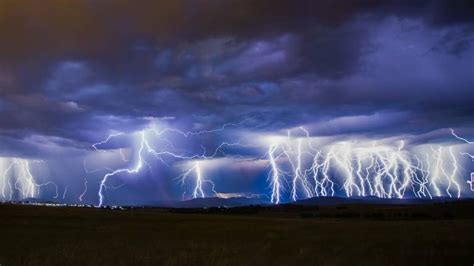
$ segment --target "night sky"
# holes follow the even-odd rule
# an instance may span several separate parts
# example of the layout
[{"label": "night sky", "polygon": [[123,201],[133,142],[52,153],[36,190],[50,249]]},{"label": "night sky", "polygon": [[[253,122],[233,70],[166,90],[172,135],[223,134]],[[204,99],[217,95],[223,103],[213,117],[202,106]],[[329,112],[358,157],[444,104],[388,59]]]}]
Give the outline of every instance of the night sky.
[{"label": "night sky", "polygon": [[[143,204],[192,198],[196,182],[195,162],[201,162],[203,196],[245,196],[271,199],[273,186],[269,148],[275,139],[314,140],[314,149],[306,143],[306,165],[318,148],[342,141],[354,142],[355,146],[376,141],[397,150],[403,138],[403,149],[411,153],[421,149],[431,156],[440,144],[446,151],[453,147],[459,167],[456,177],[463,197],[471,196],[468,180],[474,164],[466,153],[474,147],[452,136],[450,128],[463,138],[474,141],[474,5],[472,1],[123,1],[7,1],[0,1],[0,164],[3,199],[37,198],[72,203],[98,204],[100,184],[105,175],[119,169],[138,170],[109,176],[103,187],[106,204]],[[282,177],[281,201],[291,201],[293,156],[279,157]],[[449,154],[445,158],[447,175],[438,177],[445,186],[453,169]],[[145,132],[148,145],[160,155],[152,154],[147,146],[141,151],[140,132]],[[347,196],[342,182],[336,182],[335,195]],[[30,180],[38,191],[30,195],[22,195]],[[307,198],[303,184],[298,184],[297,199]],[[344,181],[344,174],[335,169],[331,175]],[[298,148],[288,143],[287,150],[294,155]],[[440,196],[448,196],[443,185]],[[344,168],[334,160],[334,168]],[[107,139],[111,133],[110,141],[91,146]],[[144,165],[136,169],[141,158]],[[181,180],[188,169],[189,177]],[[435,197],[435,188],[429,188]]]}]

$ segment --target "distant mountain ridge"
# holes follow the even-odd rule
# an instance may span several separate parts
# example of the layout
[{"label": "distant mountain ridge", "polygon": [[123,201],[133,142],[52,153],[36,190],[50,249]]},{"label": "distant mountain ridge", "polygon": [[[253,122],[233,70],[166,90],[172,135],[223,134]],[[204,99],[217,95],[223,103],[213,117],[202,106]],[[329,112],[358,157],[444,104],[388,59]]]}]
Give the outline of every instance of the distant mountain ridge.
[{"label": "distant mountain ridge", "polygon": [[235,207],[253,205],[266,205],[270,203],[267,199],[258,198],[238,197],[225,198],[213,197],[209,197],[207,198],[197,198],[186,201],[178,202],[176,207],[181,208],[194,208],[217,207]]},{"label": "distant mountain ridge", "polygon": [[[374,197],[369,197],[316,197],[298,200],[293,202],[284,202],[279,205],[293,205],[316,206],[355,205],[366,205],[394,205],[427,204],[447,202],[453,202],[461,200],[470,200],[468,199],[459,199],[443,197],[439,197],[431,199],[408,198],[402,199],[393,198],[391,199]],[[198,198],[182,201],[171,201],[169,202],[155,201],[142,204],[131,205],[137,207],[142,206],[172,208],[200,208],[221,207],[225,207],[229,208],[234,207],[239,207],[253,205],[274,205],[266,198],[236,197],[225,198],[217,197],[207,197],[205,198]],[[22,202],[39,203],[53,203],[55,202],[38,199],[31,198],[20,201]]]},{"label": "distant mountain ridge", "polygon": [[443,197],[439,197],[431,199],[409,198],[402,199],[394,198],[389,199],[387,198],[380,198],[372,196],[366,197],[352,197],[348,198],[344,197],[315,197],[307,199],[304,199],[292,202],[286,204],[301,205],[314,205],[329,206],[333,205],[354,204],[373,204],[381,205],[385,204],[390,205],[396,205],[419,204],[428,204],[444,202],[448,202],[457,201],[458,199]]},{"label": "distant mountain ridge", "polygon": [[[458,201],[459,199],[444,197],[439,197],[431,199],[408,198],[402,199],[392,198],[392,199],[373,197],[353,197],[349,198],[343,197],[314,197],[312,198],[299,200],[292,202],[282,203],[282,205],[313,205],[328,206],[354,204],[398,205],[421,204],[427,204]],[[234,207],[252,205],[273,205],[267,199],[257,198],[235,197],[237,198],[225,198],[212,197],[208,198],[198,198],[186,201],[179,202],[173,207],[182,208],[195,208],[218,207]]]}]

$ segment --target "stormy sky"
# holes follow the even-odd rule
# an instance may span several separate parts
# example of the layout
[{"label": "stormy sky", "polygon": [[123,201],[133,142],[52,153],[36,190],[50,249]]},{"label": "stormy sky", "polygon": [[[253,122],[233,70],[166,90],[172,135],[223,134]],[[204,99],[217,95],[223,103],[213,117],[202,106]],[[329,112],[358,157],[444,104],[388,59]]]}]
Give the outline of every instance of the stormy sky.
[{"label": "stormy sky", "polygon": [[[449,127],[467,138],[474,137],[474,3],[470,1],[202,1],[7,1],[0,1],[0,157],[5,158],[21,158],[31,160],[37,169],[35,175],[47,180],[52,178],[62,190],[70,186],[70,202],[81,190],[84,178],[88,178],[91,191],[86,197],[94,204],[97,200],[97,184],[107,170],[103,168],[115,169],[124,165],[122,160],[96,151],[90,146],[117,132],[132,134],[152,124],[188,132],[212,132],[187,138],[171,133],[166,142],[173,142],[188,154],[200,154],[203,148],[211,151],[224,141],[244,141],[265,134],[286,135],[287,130],[304,126],[311,136],[382,138],[405,136],[420,144],[450,139]],[[108,195],[110,200],[135,201],[176,199],[182,194],[172,165],[181,163],[174,159],[171,163],[156,162],[133,178],[119,175],[111,181],[111,186],[123,186]],[[264,168],[247,167],[244,159],[238,162],[224,162],[213,173],[217,185],[225,193],[268,193]],[[246,144],[227,152],[258,163],[258,152]],[[126,149],[134,142],[124,137],[101,149],[124,148],[129,161],[134,161],[134,152]],[[227,153],[220,153],[219,158],[225,161]]]}]

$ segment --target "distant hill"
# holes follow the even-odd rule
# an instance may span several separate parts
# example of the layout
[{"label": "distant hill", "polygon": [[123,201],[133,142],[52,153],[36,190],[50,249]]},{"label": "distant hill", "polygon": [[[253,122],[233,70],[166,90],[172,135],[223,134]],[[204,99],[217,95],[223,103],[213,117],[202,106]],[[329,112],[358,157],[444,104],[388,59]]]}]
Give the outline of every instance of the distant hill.
[{"label": "distant hill", "polygon": [[431,199],[409,198],[402,199],[394,198],[391,199],[374,197],[353,197],[349,198],[343,197],[315,197],[313,198],[305,199],[292,202],[286,204],[308,205],[331,206],[336,205],[359,204],[369,204],[373,205],[376,204],[385,205],[383,204],[392,205],[396,205],[419,204],[427,204],[443,202],[450,202],[458,200],[453,198],[440,197]]},{"label": "distant hill", "polygon": [[38,198],[27,198],[20,200],[19,200],[15,202],[32,203],[39,203],[44,204],[48,203],[55,204],[60,203],[58,202],[53,200]]},{"label": "distant hill", "polygon": [[235,207],[253,205],[264,205],[269,204],[268,200],[260,198],[235,197],[230,198],[208,197],[210,198],[198,198],[190,200],[179,202],[173,207],[184,208],[196,208],[217,207]]},{"label": "distant hill", "polygon": [[[283,203],[282,205],[328,206],[343,205],[361,205],[365,204],[374,205],[398,205],[421,204],[427,204],[456,201],[459,199],[441,197],[430,199],[409,198],[403,199],[391,199],[372,197],[353,197],[349,198],[343,197],[316,197],[307,199],[299,200],[293,202]],[[210,197],[208,198],[198,198],[185,201],[170,203],[166,204],[166,206],[160,205],[163,207],[188,208],[198,208],[221,207],[238,207],[252,205],[273,205],[267,199],[261,198],[254,198],[240,197],[228,198]]]},{"label": "distant hill", "polygon": [[[430,199],[409,198],[401,199],[390,199],[374,197],[353,197],[349,198],[345,197],[314,197],[312,198],[299,200],[292,202],[281,203],[282,206],[300,205],[307,206],[325,206],[348,205],[418,205],[427,204],[459,201],[459,199],[453,198],[441,197]],[[240,207],[252,205],[259,205],[263,206],[268,205],[274,205],[266,198],[242,197],[232,197],[228,198],[214,197],[208,197],[206,198],[199,198],[183,201],[156,201],[139,204],[129,205],[137,207],[144,206],[153,207],[176,208],[199,208],[222,207],[232,208],[233,207]],[[42,203],[60,203],[55,201],[31,198],[27,198],[17,202]],[[468,199],[460,199],[463,200],[470,200]]]}]

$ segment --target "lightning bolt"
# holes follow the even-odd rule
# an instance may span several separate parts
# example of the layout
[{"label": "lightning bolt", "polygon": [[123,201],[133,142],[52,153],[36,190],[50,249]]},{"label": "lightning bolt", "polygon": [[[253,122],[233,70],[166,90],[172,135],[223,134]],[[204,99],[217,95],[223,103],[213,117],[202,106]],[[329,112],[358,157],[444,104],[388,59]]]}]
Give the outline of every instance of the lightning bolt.
[{"label": "lightning bolt", "polygon": [[87,178],[84,178],[84,188],[83,192],[79,195],[79,198],[78,198],[81,203],[83,200],[83,198],[87,192],[87,187],[88,189],[87,185],[88,183]]},{"label": "lightning bolt", "polygon": [[[474,142],[472,141],[470,141],[457,135],[453,129],[451,128],[450,130],[452,135],[459,140],[460,140],[468,144],[474,144]],[[472,176],[474,176],[474,173],[471,173],[471,180],[466,181],[470,186],[471,191],[474,191],[473,186]],[[465,155],[470,157],[473,162],[474,162],[474,155],[470,154],[472,153],[462,152],[461,155]],[[455,160],[455,158],[456,157],[452,156],[453,160]],[[457,167],[454,167],[455,171],[457,170]],[[457,186],[460,185],[455,183],[456,187]],[[452,151],[451,152],[452,154]]]},{"label": "lightning bolt", "polygon": [[68,191],[68,187],[70,186],[65,186],[62,197],[62,199],[65,199]]},{"label": "lightning bolt", "polygon": [[37,198],[40,193],[40,189],[45,186],[51,185],[55,188],[56,194],[53,198],[58,198],[58,189],[57,185],[53,182],[37,183],[31,171],[30,166],[30,161],[26,159],[15,158],[11,158],[10,161],[11,161],[7,168],[3,171],[2,180],[2,190],[1,192],[4,199],[12,200],[16,191],[17,195],[17,198],[21,200],[27,198]]},{"label": "lightning bolt", "polygon": [[[291,138],[289,132],[286,143],[279,138],[271,138],[267,154],[270,167],[268,181],[271,188],[270,198],[272,203],[280,203],[283,197],[282,193],[285,189],[284,184],[288,183],[290,187],[290,200],[295,201],[301,196],[305,198],[316,196],[335,196],[335,185],[341,184],[341,188],[347,197],[360,196],[374,196],[384,198],[406,198],[407,191],[411,191],[411,196],[432,198],[433,192],[436,196],[461,197],[461,188],[458,181],[459,164],[452,147],[444,148],[440,146],[421,157],[416,153],[405,149],[405,143],[402,139],[397,146],[379,145],[375,141],[370,145],[356,142],[343,141],[316,148],[312,143],[307,130],[300,127],[309,140],[305,141],[301,138]],[[281,165],[280,158],[285,158],[291,173],[289,176]],[[312,159],[310,163],[306,163],[301,157],[306,154],[310,154]],[[291,182],[286,181],[287,177],[291,177]]]},{"label": "lightning bolt", "polygon": [[452,135],[456,138],[468,144],[474,144],[474,142],[468,140],[457,135],[453,129],[451,128],[450,130]]},{"label": "lightning bolt", "polygon": [[[280,204],[289,186],[289,198],[294,201],[301,198],[308,198],[316,196],[334,196],[338,187],[347,197],[360,196],[374,196],[384,198],[404,198],[409,190],[414,197],[432,197],[432,193],[437,196],[461,197],[461,190],[458,180],[459,164],[451,146],[445,150],[442,145],[422,155],[406,149],[404,140],[395,145],[381,145],[374,141],[369,145],[355,141],[345,141],[327,144],[318,148],[313,143],[308,131],[302,127],[298,127],[307,137],[292,137],[290,129],[286,138],[279,137],[271,139],[265,156],[270,164],[267,180],[271,189],[269,198],[272,203]],[[151,166],[145,159],[148,154],[169,167],[168,159],[188,161],[184,164],[185,170],[177,178],[183,187],[189,179],[193,179],[193,188],[189,195],[193,198],[201,198],[211,194],[205,192],[210,189],[214,195],[218,195],[211,179],[205,177],[203,167],[206,162],[221,156],[227,156],[224,148],[234,146],[250,147],[239,142],[222,142],[212,153],[207,153],[205,146],[201,154],[177,153],[172,141],[166,138],[167,134],[176,134],[185,138],[207,134],[212,134],[242,123],[227,123],[217,129],[186,132],[172,128],[157,129],[154,125],[136,133],[139,144],[135,151],[135,157],[131,159],[126,158],[121,148],[117,149],[124,163],[133,162],[130,166],[109,171],[102,177],[98,192],[99,206],[103,206],[107,181],[114,176],[124,174],[138,174],[145,165],[152,171]],[[120,132],[111,134],[104,140],[92,145],[94,150],[101,151],[100,147],[115,138],[126,134]],[[155,138],[165,144],[159,149],[155,148],[150,138]],[[183,199],[187,192],[183,191]]]},{"label": "lightning bolt", "polygon": [[106,144],[112,139],[116,137],[124,135],[124,133],[122,132],[117,132],[119,133],[114,133],[109,135],[105,140],[92,144],[92,146],[96,151],[105,152],[105,151],[98,148],[96,147],[105,144]]},{"label": "lightning bolt", "polygon": [[13,194],[13,188],[11,183],[10,180],[7,175],[10,170],[15,166],[15,161],[14,161],[4,170],[2,178],[2,196],[5,200],[6,196],[5,189],[6,189],[6,185],[8,184],[10,193],[9,194],[9,200],[12,200]]},{"label": "lightning bolt", "polygon": [[[211,185],[211,190],[212,190],[214,195],[215,195],[219,194],[215,191],[215,185],[211,180],[207,179],[203,176],[202,171],[201,165],[202,161],[195,161],[191,163],[193,165],[189,169],[179,176],[178,177],[178,178],[184,187],[186,179],[190,177],[192,175],[194,175],[195,184],[193,190],[192,194],[192,198],[202,198],[206,197],[203,187],[204,184],[207,183]],[[183,199],[185,198],[186,190],[183,193]]]},{"label": "lightning bolt", "polygon": [[[139,172],[142,168],[144,163],[142,153],[144,149],[147,144],[144,144],[147,142],[145,136],[145,132],[141,130],[138,134],[140,139],[140,146],[138,152],[138,158],[137,158],[134,166],[130,168],[121,168],[105,174],[101,180],[98,193],[99,201],[98,207],[103,206],[104,198],[104,191],[106,187],[106,183],[109,178],[122,173],[135,174]],[[106,144],[109,141],[114,137],[119,136],[123,134],[118,134],[114,135],[111,135],[104,141],[99,142],[92,145],[96,150],[98,145]]]},{"label": "lightning bolt", "polygon": [[270,145],[268,153],[271,166],[271,168],[269,176],[270,184],[272,188],[271,197],[271,202],[277,204],[279,204],[282,196],[281,195],[282,185],[280,179],[281,171],[278,166],[277,161],[280,155],[275,156],[275,153],[278,148],[278,145],[274,144]]},{"label": "lightning bolt", "polygon": [[[210,184],[211,190],[216,195],[215,185],[211,180],[203,177],[202,169],[200,161],[214,159],[219,154],[226,155],[223,148],[233,146],[248,146],[237,142],[234,143],[226,142],[221,143],[210,155],[206,155],[206,150],[203,146],[203,154],[187,154],[174,152],[174,145],[164,136],[169,133],[176,134],[186,138],[206,134],[211,134],[222,131],[229,127],[242,125],[254,118],[249,118],[237,123],[227,123],[218,128],[210,130],[192,131],[185,132],[174,128],[164,128],[160,130],[151,125],[147,128],[136,133],[139,137],[139,148],[137,149],[135,161],[133,165],[129,167],[121,168],[114,170],[109,169],[109,172],[104,175],[101,179],[98,192],[99,201],[98,206],[100,207],[104,205],[105,192],[107,182],[111,177],[122,174],[138,174],[145,164],[151,172],[152,168],[144,158],[148,154],[161,162],[166,166],[169,166],[166,159],[168,158],[180,160],[197,161],[179,177],[181,184],[192,176],[194,179],[195,186],[192,195],[193,198],[206,196],[203,186],[205,184]],[[108,143],[115,138],[126,135],[125,133],[120,132],[109,135],[103,140],[92,145],[93,150],[104,152],[100,147]],[[150,140],[153,137],[168,144],[160,149],[156,149]],[[123,153],[122,149],[118,149],[123,162],[129,161]],[[83,163],[86,173],[90,172]]]}]

